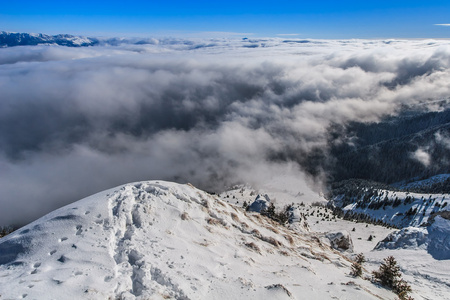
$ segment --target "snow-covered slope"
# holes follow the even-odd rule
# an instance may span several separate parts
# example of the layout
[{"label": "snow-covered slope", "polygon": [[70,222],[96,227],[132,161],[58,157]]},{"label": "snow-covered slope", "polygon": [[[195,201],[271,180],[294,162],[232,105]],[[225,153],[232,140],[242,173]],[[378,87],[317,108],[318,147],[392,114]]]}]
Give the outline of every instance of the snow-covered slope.
[{"label": "snow-covered slope", "polygon": [[291,230],[256,213],[249,213],[191,186],[159,181],[152,181],[124,185],[89,197],[55,211],[0,240],[0,299],[137,299],[290,299],[394,299],[394,294],[367,281],[350,277],[350,262],[343,254],[332,249],[320,240],[316,234]]},{"label": "snow-covered slope", "polygon": [[354,180],[341,182],[340,186],[334,190],[331,199],[332,204],[342,209],[345,214],[360,214],[355,219],[376,221],[380,221],[401,228],[411,226],[425,226],[433,215],[449,210],[450,194],[416,193],[391,189],[383,188],[376,186],[371,186],[370,182]]}]

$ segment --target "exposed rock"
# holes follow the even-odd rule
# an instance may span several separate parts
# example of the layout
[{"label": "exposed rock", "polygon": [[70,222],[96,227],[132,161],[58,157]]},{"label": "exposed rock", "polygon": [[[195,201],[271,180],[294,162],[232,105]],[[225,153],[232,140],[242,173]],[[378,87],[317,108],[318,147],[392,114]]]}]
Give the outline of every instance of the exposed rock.
[{"label": "exposed rock", "polygon": [[336,232],[330,232],[326,234],[326,236],[330,241],[330,243],[331,247],[337,250],[342,251],[353,251],[353,244],[350,235],[347,231],[338,231]]}]

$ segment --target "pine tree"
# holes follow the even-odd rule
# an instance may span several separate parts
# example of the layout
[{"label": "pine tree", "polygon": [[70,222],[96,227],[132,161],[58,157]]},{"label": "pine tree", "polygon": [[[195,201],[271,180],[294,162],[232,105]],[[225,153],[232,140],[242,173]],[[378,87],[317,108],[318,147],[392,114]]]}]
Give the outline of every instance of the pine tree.
[{"label": "pine tree", "polygon": [[247,201],[244,201],[243,204],[243,208],[246,209],[247,209],[248,205]]},{"label": "pine tree", "polygon": [[268,217],[271,218],[273,218],[275,215],[275,207],[273,203],[270,203],[269,207],[267,209],[264,214]]},{"label": "pine tree", "polygon": [[352,268],[350,275],[354,276],[355,277],[361,277],[362,275],[362,264],[366,261],[364,255],[361,253],[357,255],[355,260],[352,264],[351,268]]},{"label": "pine tree", "polygon": [[358,264],[362,265],[365,261],[366,263],[366,260],[363,254],[364,253],[361,253],[357,255],[355,260]]},{"label": "pine tree", "polygon": [[390,257],[385,258],[378,271],[373,271],[374,279],[379,282],[383,285],[391,289],[398,295],[400,300],[412,300],[412,298],[408,295],[412,290],[410,285],[406,281],[401,278],[400,268],[397,264],[396,259],[392,256],[388,256]]},{"label": "pine tree", "polygon": [[406,300],[413,299],[407,294],[410,293],[412,291],[411,287],[405,280],[401,279],[395,284],[394,290],[397,295],[398,295],[400,300]]},{"label": "pine tree", "polygon": [[400,269],[394,257],[392,256],[388,256],[390,257],[385,258],[378,271],[373,271],[373,275],[376,281],[380,282],[382,285],[387,287],[393,289],[398,281],[399,281],[401,276]]}]

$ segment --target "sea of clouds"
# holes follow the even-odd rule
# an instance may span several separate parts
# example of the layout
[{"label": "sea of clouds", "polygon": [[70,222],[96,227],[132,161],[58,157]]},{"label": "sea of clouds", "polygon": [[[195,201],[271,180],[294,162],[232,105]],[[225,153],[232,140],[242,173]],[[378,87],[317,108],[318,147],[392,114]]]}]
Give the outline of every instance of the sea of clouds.
[{"label": "sea of clouds", "polygon": [[[248,183],[258,187],[258,183],[285,171],[301,180],[305,180],[302,163],[312,149],[326,148],[330,125],[344,126],[350,121],[373,122],[387,116],[394,116],[406,107],[418,106],[429,111],[441,109],[436,100],[448,99],[450,92],[450,42],[426,40],[348,40],[344,41],[267,39],[163,40],[153,39],[136,43],[118,39],[114,45],[104,43],[99,46],[76,48],[53,46],[27,46],[0,49],[0,225],[27,222],[51,210],[90,194],[119,184],[141,180],[160,179],[187,182],[211,191],[218,191],[236,183]],[[410,158],[426,161],[426,149],[419,149]],[[318,172],[313,179],[318,183],[325,175]]]}]

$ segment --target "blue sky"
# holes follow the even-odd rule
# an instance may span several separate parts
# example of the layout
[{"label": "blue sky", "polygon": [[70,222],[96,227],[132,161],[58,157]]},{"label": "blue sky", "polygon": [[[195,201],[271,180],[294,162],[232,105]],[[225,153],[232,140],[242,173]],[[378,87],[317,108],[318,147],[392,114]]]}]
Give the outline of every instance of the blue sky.
[{"label": "blue sky", "polygon": [[120,1],[114,0],[106,1],[84,0],[74,1],[24,0],[3,2],[0,7],[0,30],[19,32],[66,33],[90,35],[127,35],[148,36],[155,35],[178,36],[221,36],[226,35],[268,37],[282,35],[303,38],[450,38],[450,27],[434,25],[450,23],[450,2],[441,0],[417,1],[351,1],[347,0],[337,1],[289,1],[285,0],[271,1],[264,0],[258,1],[210,1],[132,1]]}]

